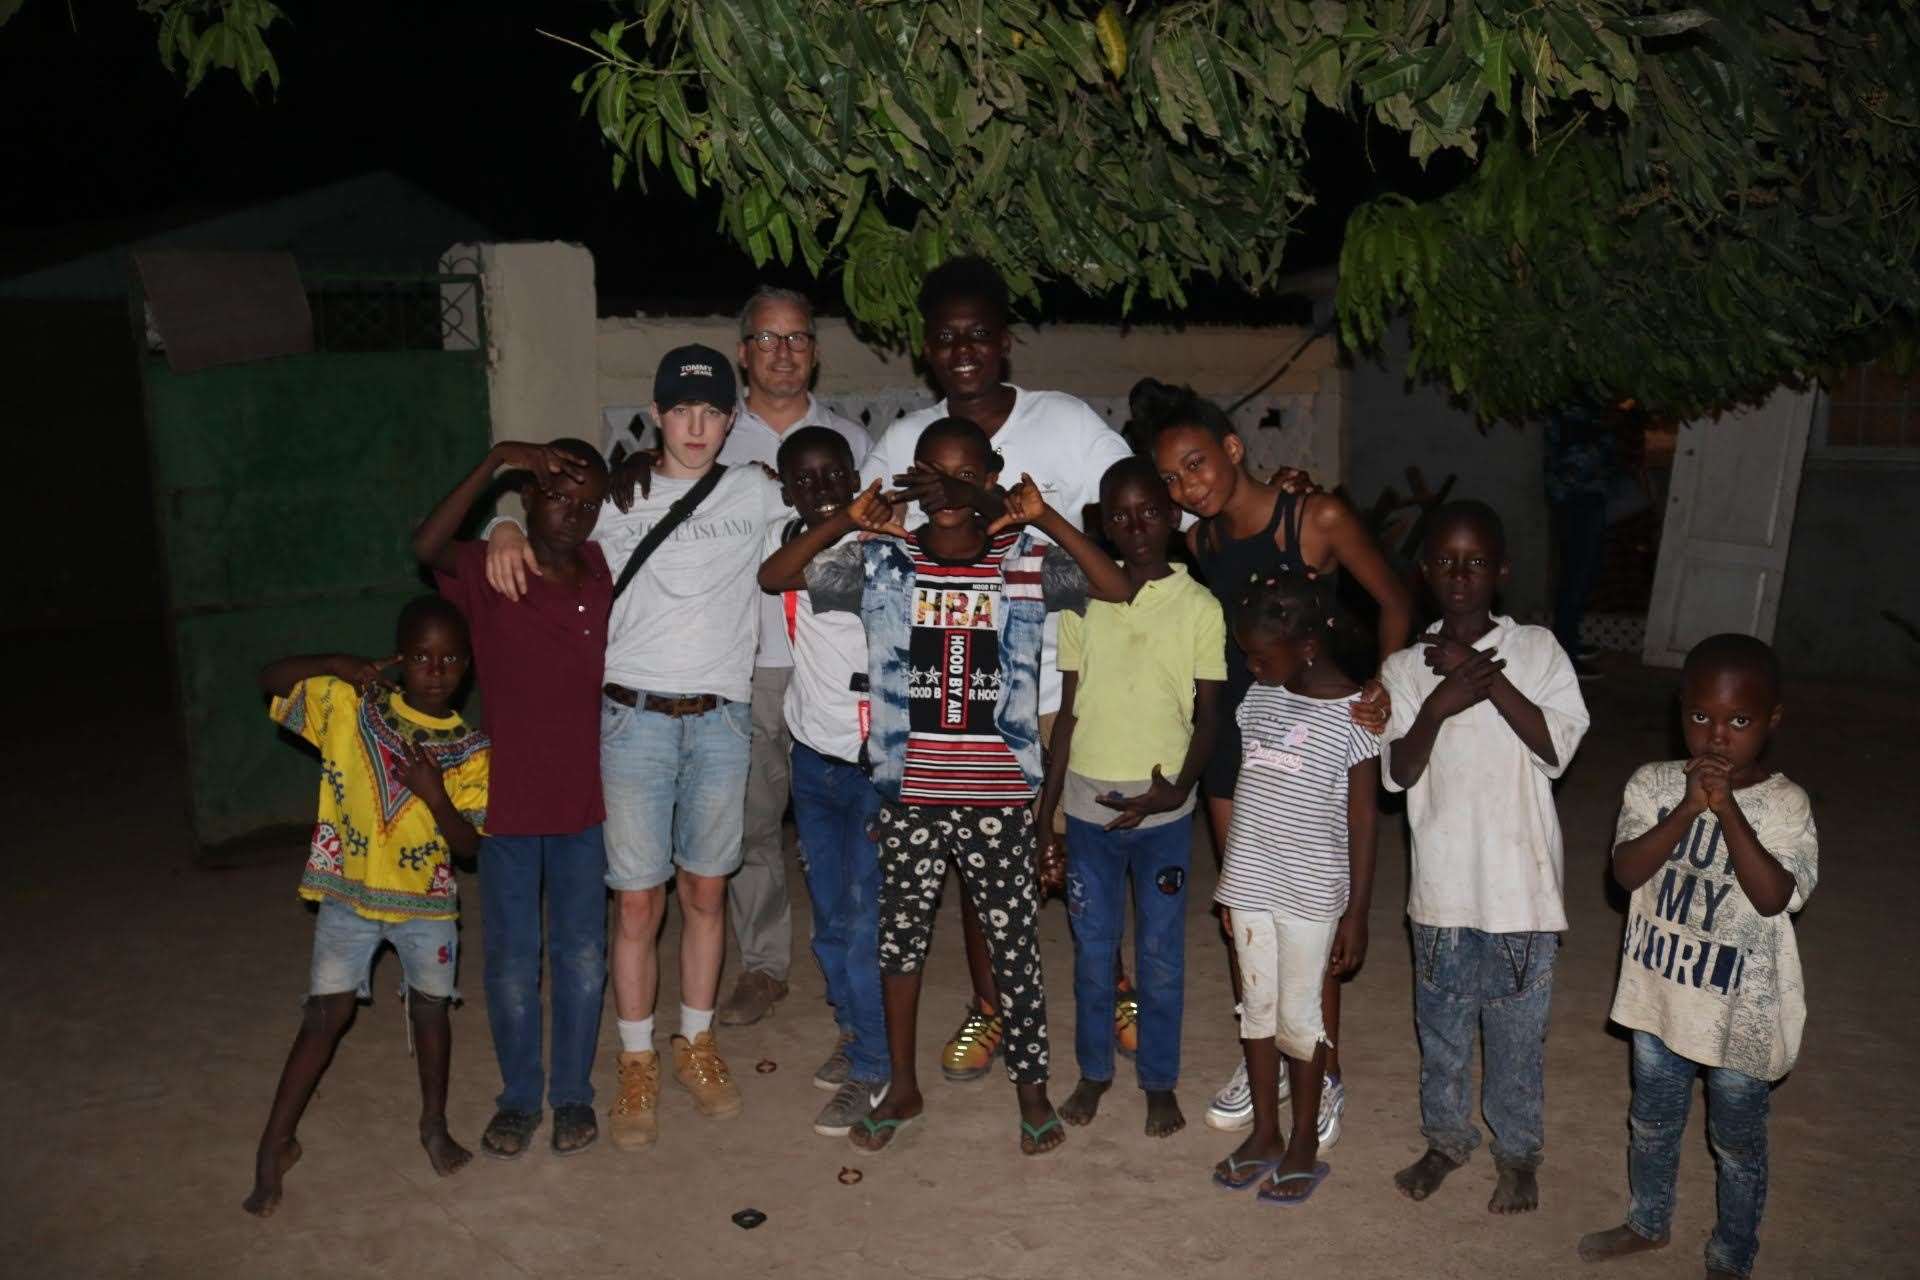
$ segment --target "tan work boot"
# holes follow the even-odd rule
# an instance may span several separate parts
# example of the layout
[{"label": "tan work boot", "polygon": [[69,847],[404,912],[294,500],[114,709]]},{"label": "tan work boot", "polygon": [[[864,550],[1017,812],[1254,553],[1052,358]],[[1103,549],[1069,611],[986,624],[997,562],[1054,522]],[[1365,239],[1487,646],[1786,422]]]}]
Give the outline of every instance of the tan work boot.
[{"label": "tan work boot", "polygon": [[657,1052],[651,1050],[642,1052],[621,1052],[618,1056],[619,1094],[609,1112],[610,1140],[621,1149],[634,1150],[652,1145],[658,1137],[657,1106],[659,1091],[659,1060]]},{"label": "tan work boot", "polygon": [[697,1110],[708,1118],[723,1119],[738,1115],[744,1106],[740,1092],[732,1079],[729,1068],[717,1051],[712,1032],[701,1032],[692,1040],[677,1034],[670,1039],[674,1055],[676,1082],[691,1094]]},{"label": "tan work boot", "polygon": [[716,1019],[722,1026],[746,1026],[757,1022],[773,1011],[774,1005],[787,995],[789,988],[787,983],[760,971],[746,970],[739,977],[733,991],[717,1012]]}]

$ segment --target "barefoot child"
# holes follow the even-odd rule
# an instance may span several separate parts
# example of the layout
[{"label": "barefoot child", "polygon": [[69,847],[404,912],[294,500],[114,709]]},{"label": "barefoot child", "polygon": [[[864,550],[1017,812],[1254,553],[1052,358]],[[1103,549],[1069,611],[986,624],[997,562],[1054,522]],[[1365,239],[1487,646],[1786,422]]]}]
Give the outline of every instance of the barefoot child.
[{"label": "barefoot child", "polygon": [[[868,829],[882,801],[865,762],[869,675],[867,641],[859,616],[844,612],[816,612],[805,589],[775,595],[794,667],[784,698],[784,714],[791,737],[792,804],[813,911],[812,948],[823,974],[838,1033],[836,1048],[812,1079],[816,1085],[834,1092],[812,1124],[821,1136],[842,1137],[885,1095],[890,1074],[878,955],[880,873],[877,849]],[[772,531],[770,554],[807,530],[832,520],[851,503],[859,487],[857,465],[847,439],[827,427],[805,425],[783,439],[777,457],[783,492],[799,517]]]},{"label": "barefoot child", "polygon": [[[1100,487],[1100,520],[1137,593],[1129,604],[1090,603],[1084,616],[1062,615],[1058,658],[1064,683],[1037,825],[1047,848],[1048,880],[1066,885],[1075,951],[1076,1051],[1081,1079],[1060,1112],[1068,1124],[1089,1124],[1114,1079],[1116,967],[1129,884],[1133,887],[1139,1036],[1136,1065],[1139,1087],[1147,1094],[1147,1136],[1165,1137],[1185,1127],[1174,1089],[1179,1075],[1183,997],[1186,905],[1195,786],[1213,743],[1226,670],[1224,621],[1217,600],[1166,557],[1178,514],[1152,462],[1132,456],[1109,467]],[[1052,817],[1064,798],[1067,819],[1065,858],[1052,834]]]},{"label": "barefoot child", "polygon": [[[412,542],[417,560],[434,571],[439,589],[470,618],[494,756],[488,831],[480,850],[487,1013],[503,1087],[480,1144],[487,1155],[508,1160],[526,1152],[546,1104],[553,1106],[552,1151],[561,1156],[585,1150],[598,1136],[591,1076],[597,1046],[606,973],[604,802],[601,788],[599,707],[613,580],[600,546],[588,540],[605,499],[608,471],[596,448],[575,438],[544,445],[498,443],[424,521]],[[521,600],[509,600],[486,583],[486,544],[452,538],[502,467],[522,469],[528,543],[539,567]],[[543,916],[547,989],[552,1006],[551,1073],[543,1073],[541,994]]]},{"label": "barefoot child", "polygon": [[[487,806],[489,743],[486,734],[468,727],[449,706],[470,664],[467,626],[456,608],[435,596],[409,602],[398,617],[396,653],[383,663],[341,654],[282,658],[259,675],[274,721],[319,749],[322,765],[318,815],[299,896],[318,905],[309,988],[301,1026],[284,1067],[257,1153],[255,1186],[243,1206],[252,1214],[269,1217],[280,1202],[282,1177],[302,1155],[295,1133],[312,1093],[355,1013],[356,993],[366,990],[373,955],[384,942],[393,944],[402,966],[422,1097],[419,1136],[436,1173],[448,1177],[471,1158],[448,1134],[445,1117],[451,1038],[447,1005],[454,992],[457,902],[451,857],[473,855]],[[403,687],[396,693],[380,673],[398,665]]]},{"label": "barefoot child", "polygon": [[[1190,390],[1147,381],[1134,390],[1148,423],[1154,459],[1178,505],[1199,518],[1185,533],[1198,575],[1229,613],[1251,586],[1284,576],[1323,577],[1344,570],[1366,589],[1378,605],[1377,650],[1384,656],[1404,646],[1411,623],[1411,599],[1351,507],[1334,494],[1299,491],[1312,482],[1298,473],[1285,473],[1263,483],[1247,470],[1245,445],[1222,409]],[[1242,652],[1229,643],[1226,700],[1222,707],[1221,736],[1201,781],[1217,848],[1232,827],[1233,799],[1242,757],[1233,713],[1253,681]],[[1231,1132],[1252,1123],[1253,1111],[1243,1071],[1239,1071],[1214,1095],[1204,1117],[1208,1126]],[[1338,1139],[1347,1096],[1337,1048],[1329,1048],[1319,1127],[1321,1146],[1330,1148]],[[1356,720],[1377,735],[1386,725],[1388,709],[1378,685],[1371,681],[1353,710]],[[1339,1043],[1341,983],[1330,975],[1322,995],[1329,1040]]]},{"label": "barefoot child", "polygon": [[1818,840],[1806,792],[1760,760],[1782,716],[1779,663],[1769,646],[1750,636],[1723,634],[1702,641],[1686,657],[1681,696],[1682,729],[1690,759],[1643,765],[1626,784],[1613,857],[1613,877],[1632,894],[1612,1020],[1633,1032],[1633,1090],[1630,1114],[1629,1209],[1624,1225],[1582,1237],[1577,1251],[1590,1262],[1663,1247],[1668,1243],[1677,1171],[1695,1077],[1705,1070],[1709,1140],[1717,1161],[1718,1218],[1705,1250],[1708,1280],[1747,1277],[1753,1268],[1768,1179],[1767,1121],[1771,1087],[1795,1065],[1805,1018],[1804,989],[1791,913],[1801,909],[1817,882]]},{"label": "barefoot child", "polygon": [[1422,1129],[1429,1150],[1394,1179],[1403,1195],[1423,1201],[1481,1141],[1468,1102],[1476,1030],[1483,1041],[1482,1103],[1499,1177],[1488,1210],[1504,1214],[1534,1209],[1544,1135],[1544,1044],[1559,935],[1567,926],[1562,890],[1562,838],[1550,782],[1566,769],[1589,724],[1572,663],[1549,631],[1491,613],[1496,593],[1511,573],[1503,527],[1497,514],[1480,502],[1455,502],[1433,513],[1419,563],[1442,617],[1415,645],[1389,657],[1381,673],[1394,705],[1385,748],[1387,788],[1406,791],[1412,842],[1408,912],[1413,928]]},{"label": "barefoot child", "polygon": [[[761,566],[760,585],[771,591],[807,586],[815,610],[860,612],[867,633],[872,707],[869,751],[883,803],[875,821],[882,871],[880,953],[892,1082],[883,1101],[851,1128],[850,1141],[866,1150],[882,1150],[923,1108],[914,1059],[919,990],[938,892],[951,861],[986,931],[1008,1043],[1005,1066],[1017,1089],[1022,1151],[1032,1156],[1059,1146],[1065,1133],[1047,1097],[1048,1047],[1036,922],[1034,798],[1043,780],[1037,719],[1042,627],[1048,610],[1082,607],[1087,596],[1119,602],[1132,594],[1126,573],[1049,506],[1027,478],[1005,499],[1005,514],[991,524],[977,513],[1001,467],[983,431],[966,419],[948,418],[927,426],[916,443],[915,462],[942,480],[922,487],[928,523],[910,534],[896,520],[876,481],[848,509],[787,543]],[[828,550],[856,528],[894,535]]]},{"label": "barefoot child", "polygon": [[[1307,1200],[1331,1171],[1318,1159],[1321,1092],[1330,1039],[1323,1019],[1322,988],[1328,977],[1355,971],[1364,960],[1374,867],[1379,740],[1353,721],[1352,709],[1361,692],[1331,660],[1331,604],[1324,588],[1296,574],[1254,587],[1235,611],[1233,631],[1254,681],[1236,712],[1244,754],[1215,902],[1224,908],[1242,983],[1242,1034],[1254,1115],[1248,1138],[1213,1169],[1215,1184],[1234,1191],[1260,1182],[1261,1201],[1294,1206]],[[1291,1106],[1290,1136],[1282,1138],[1278,1116],[1280,1057],[1285,1056]]]}]

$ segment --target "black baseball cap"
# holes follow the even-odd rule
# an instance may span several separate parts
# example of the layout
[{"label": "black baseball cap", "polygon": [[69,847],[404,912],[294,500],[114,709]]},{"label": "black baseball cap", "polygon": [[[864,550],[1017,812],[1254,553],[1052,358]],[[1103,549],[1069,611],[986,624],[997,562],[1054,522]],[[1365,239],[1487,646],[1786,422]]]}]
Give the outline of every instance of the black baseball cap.
[{"label": "black baseball cap", "polygon": [[657,370],[654,385],[654,402],[663,412],[683,403],[696,402],[708,404],[721,411],[731,413],[736,403],[736,380],[731,360],[718,351],[705,345],[693,344],[674,348],[663,356]]}]

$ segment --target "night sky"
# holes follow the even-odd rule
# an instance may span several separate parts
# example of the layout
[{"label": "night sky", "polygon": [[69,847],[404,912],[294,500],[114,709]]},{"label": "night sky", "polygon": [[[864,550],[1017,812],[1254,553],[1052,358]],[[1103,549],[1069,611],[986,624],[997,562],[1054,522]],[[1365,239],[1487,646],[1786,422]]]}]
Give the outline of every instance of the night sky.
[{"label": "night sky", "polygon": [[[608,184],[609,153],[569,87],[587,55],[536,34],[537,27],[582,40],[613,11],[606,3],[388,0],[281,0],[288,18],[269,33],[283,76],[278,95],[247,96],[231,73],[214,70],[190,99],[156,57],[155,24],[126,1],[69,6],[56,0],[30,0],[0,33],[0,106],[10,134],[7,180],[0,188],[0,268],[43,264],[61,248],[92,249],[165,221],[234,208],[373,170],[396,171],[488,225],[502,238],[556,238],[583,242],[594,252],[604,311],[728,308],[756,279],[785,277],[833,310],[838,282],[812,282],[801,269],[761,271],[716,232],[713,201],[691,202],[664,176],[650,196]],[[1363,161],[1359,126],[1322,110],[1310,123],[1309,142],[1318,157],[1308,176],[1323,198],[1301,221],[1290,264],[1302,270],[1335,260],[1341,222],[1354,202],[1383,187],[1434,190],[1453,175],[1423,174],[1404,160],[1404,143],[1375,129]],[[1186,318],[1198,320],[1298,319],[1298,313],[1201,283]],[[1092,319],[1112,315],[1116,304],[1063,291],[1048,298],[1052,318]]]}]

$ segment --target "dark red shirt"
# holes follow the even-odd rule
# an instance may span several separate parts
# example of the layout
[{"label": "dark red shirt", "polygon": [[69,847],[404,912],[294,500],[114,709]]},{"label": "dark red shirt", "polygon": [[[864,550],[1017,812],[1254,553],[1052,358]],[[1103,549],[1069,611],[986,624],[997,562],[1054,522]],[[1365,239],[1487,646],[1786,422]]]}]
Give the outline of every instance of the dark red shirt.
[{"label": "dark red shirt", "polygon": [[527,594],[516,603],[500,595],[485,581],[485,544],[471,541],[455,543],[455,571],[434,574],[441,594],[460,608],[469,622],[485,726],[494,744],[486,832],[495,835],[563,835],[581,831],[605,821],[599,760],[600,714],[612,579],[600,547],[591,541],[581,546],[591,574],[575,589],[529,574]]}]

